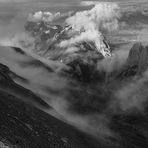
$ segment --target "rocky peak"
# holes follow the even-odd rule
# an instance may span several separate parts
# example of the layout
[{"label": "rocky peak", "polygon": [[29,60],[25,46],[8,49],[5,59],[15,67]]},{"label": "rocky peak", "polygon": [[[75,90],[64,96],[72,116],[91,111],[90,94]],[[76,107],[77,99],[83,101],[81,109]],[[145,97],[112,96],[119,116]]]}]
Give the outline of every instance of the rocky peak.
[{"label": "rocky peak", "polygon": [[79,40],[67,46],[60,46],[62,42],[71,40],[80,35],[80,33],[79,32],[75,32],[70,25],[61,26],[59,25],[49,23],[49,22],[40,21],[38,22],[27,22],[26,26],[25,27],[26,31],[30,33],[35,39],[35,46],[36,44],[35,52],[39,55],[51,60],[58,61],[63,63],[70,67],[70,73],[74,73],[71,75],[74,75],[80,79],[84,81],[91,81],[95,76],[93,75],[98,75],[96,67],[98,61],[109,56],[111,56],[111,50],[109,45],[107,41],[103,35],[102,36],[98,35],[96,39],[97,40],[84,40]]},{"label": "rocky peak", "polygon": [[[25,30],[33,37],[35,38],[35,45],[38,53],[44,53],[39,55],[44,55],[44,57],[46,53],[48,55],[45,57],[49,56],[48,51],[50,53],[51,50],[59,50],[60,52],[61,47],[57,46],[63,41],[68,40],[75,37],[76,36],[80,34],[78,32],[74,33],[71,26],[67,25],[63,25],[63,26],[56,24],[48,22],[45,22],[41,20],[42,21],[36,22],[28,21],[25,26]],[[84,40],[71,45],[77,48],[81,50],[80,51],[88,50],[89,47],[89,50],[91,45],[91,50],[93,46],[94,47],[93,50],[97,50],[96,51],[101,53],[104,57],[109,56],[111,55],[110,48],[104,36],[102,34],[101,38],[103,39],[98,38],[98,43],[97,40],[93,42],[94,41],[86,41]],[[61,51],[66,51],[67,47],[63,47],[66,48]],[[47,57],[49,58],[51,57]],[[87,49],[84,49],[85,48]],[[52,57],[51,58],[52,60]]]},{"label": "rocky peak", "polygon": [[136,43],[135,43],[131,49],[129,53],[129,55],[127,59],[126,63],[121,74],[121,76],[127,77],[132,76],[138,75],[141,74],[147,69],[148,65],[148,49],[147,45],[146,47],[141,44],[143,43],[138,43],[140,42]]},{"label": "rocky peak", "polygon": [[129,55],[127,61],[127,65],[134,66],[134,65],[138,65],[139,61],[141,57],[141,53],[145,50],[145,47],[140,43],[135,43],[131,49],[129,53]]},{"label": "rocky peak", "polygon": [[27,22],[25,26],[25,30],[29,33],[32,35],[30,36],[36,37],[40,37],[42,41],[48,40],[49,38],[53,38],[55,35],[56,34],[62,31],[63,29],[64,28],[59,25],[56,25],[41,21],[39,22]]}]

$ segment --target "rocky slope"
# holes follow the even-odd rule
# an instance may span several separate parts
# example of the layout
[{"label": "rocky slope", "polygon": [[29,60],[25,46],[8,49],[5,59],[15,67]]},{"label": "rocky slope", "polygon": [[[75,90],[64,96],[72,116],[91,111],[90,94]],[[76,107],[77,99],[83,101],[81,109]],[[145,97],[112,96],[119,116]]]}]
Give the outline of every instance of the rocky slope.
[{"label": "rocky slope", "polygon": [[10,76],[12,74],[10,70],[4,65],[0,64],[0,120],[0,147],[11,148],[68,148],[90,148],[101,147],[101,145],[97,142],[91,138],[78,131],[74,128],[59,120],[43,112],[35,107],[35,105],[44,107],[48,109],[52,108],[30,91],[14,83]]},{"label": "rocky slope", "polygon": [[146,71],[148,67],[148,48],[147,46],[143,46],[142,43],[135,43],[131,49],[129,53],[129,55],[125,64],[121,73],[120,73],[119,77],[123,78],[123,77],[127,78],[125,77],[130,77],[134,76],[139,75]]},{"label": "rocky slope", "polygon": [[28,21],[25,26],[25,30],[32,36],[34,37],[35,41],[35,50],[34,52],[42,57],[46,58],[51,60],[58,61],[67,65],[70,67],[69,73],[72,73],[72,77],[74,77],[81,81],[83,81],[90,82],[94,76],[94,72],[96,76],[96,71],[95,69],[97,65],[97,62],[104,58],[106,54],[106,56],[111,56],[111,50],[105,38],[106,37],[100,36],[101,40],[98,39],[97,44],[99,45],[96,45],[95,41],[83,40],[76,43],[71,43],[73,44],[61,48],[61,44],[73,38],[78,35],[79,35],[79,32],[75,32],[72,28],[71,26],[65,26],[67,25],[62,26],[54,24],[48,23],[50,22],[45,22],[41,20],[41,21],[36,22]]},{"label": "rocky slope", "polygon": [[[108,112],[107,115],[110,119],[109,127],[116,133],[116,138],[111,138],[109,143],[102,144],[102,142],[95,140],[89,136],[85,135],[74,128],[51,116],[43,112],[35,107],[35,105],[50,109],[52,108],[45,103],[42,99],[38,97],[29,90],[27,90],[14,82],[11,78],[14,74],[10,71],[8,67],[0,64],[0,120],[0,146],[6,147],[29,148],[39,147],[44,148],[52,147],[55,148],[69,148],[73,147],[80,148],[96,148],[112,148],[110,147],[119,148],[146,148],[148,145],[147,139],[148,139],[147,133],[148,129],[147,123],[148,123],[147,113],[142,114],[138,112],[133,114],[132,113],[128,114],[123,112],[114,113]],[[88,90],[89,88],[83,85],[87,93],[81,91],[73,90],[73,96],[76,96],[75,106],[78,106],[73,110],[77,110],[79,113],[84,114],[92,112],[102,112],[108,103],[111,94],[109,94],[107,87],[104,93],[100,88],[99,92],[94,86],[93,88],[91,83],[89,93]],[[125,67],[136,63],[140,70],[144,71],[147,66],[146,64],[143,68],[143,60],[139,60],[139,57],[143,59],[146,55],[147,49],[140,44],[135,44],[129,53],[129,57],[126,62]],[[122,82],[124,78],[131,77],[131,75],[124,75]],[[100,94],[102,96],[102,100],[97,101]],[[135,72],[132,76],[139,74],[139,71]],[[127,71],[126,67],[123,74]],[[114,84],[110,86],[114,87]],[[127,69],[130,70],[130,68]]]},{"label": "rocky slope", "polygon": [[69,73],[75,78],[82,82],[87,82],[91,83],[99,82],[103,83],[111,79],[111,80],[115,81],[116,80],[122,80],[136,76],[142,75],[147,69],[148,67],[148,48],[147,46],[143,46],[142,43],[139,42],[134,44],[130,51],[127,59],[125,63],[120,69],[116,70],[116,68],[110,73],[109,73],[103,70],[99,70],[97,67],[98,62],[99,62],[105,58],[100,54],[92,50],[90,46],[87,46],[88,51],[80,53],[78,57],[77,55],[77,58],[73,58],[70,56],[67,57],[68,60],[67,65],[70,66],[70,70],[67,72]]}]

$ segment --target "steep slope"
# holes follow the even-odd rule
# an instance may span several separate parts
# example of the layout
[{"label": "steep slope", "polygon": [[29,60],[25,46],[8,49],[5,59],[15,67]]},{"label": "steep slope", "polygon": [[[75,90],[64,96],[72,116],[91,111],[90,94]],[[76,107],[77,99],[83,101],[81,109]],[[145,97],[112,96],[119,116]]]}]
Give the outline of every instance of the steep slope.
[{"label": "steep slope", "polygon": [[79,35],[79,32],[74,31],[71,26],[66,26],[68,25],[62,26],[58,25],[47,22],[42,21],[34,22],[28,21],[26,24],[25,28],[28,33],[35,38],[35,47],[34,52],[39,55],[43,57],[51,60],[60,62],[70,67],[70,69],[66,72],[71,73],[72,78],[73,77],[74,77],[79,80],[86,82],[90,82],[95,76],[93,75],[98,75],[96,71],[97,62],[101,60],[107,56],[111,56],[111,50],[104,36],[99,36],[98,41],[88,40],[84,40],[73,43],[67,46],[63,45],[64,44],[69,40],[71,40],[75,37]]},{"label": "steep slope", "polygon": [[147,45],[146,47],[141,44],[143,43],[135,43],[131,49],[129,53],[129,55],[124,67],[120,75],[118,76],[121,77],[129,77],[141,74],[148,68],[148,49]]},{"label": "steep slope", "polygon": [[28,103],[29,104],[33,104],[31,103],[38,105],[36,106],[41,106],[45,108],[50,109],[51,107],[47,104],[40,98],[31,92],[31,91],[24,88],[19,85],[18,85],[11,79],[11,75],[14,75],[9,69],[8,67],[2,64],[0,64],[0,90],[1,90],[12,95],[16,95],[15,96],[20,98],[23,101]]},{"label": "steep slope", "polygon": [[50,107],[44,102],[30,91],[14,83],[9,74],[11,73],[9,69],[5,65],[0,64],[0,120],[0,146],[4,147],[31,148],[75,148],[94,148],[100,146],[95,140],[89,138],[82,133],[78,132],[77,130],[72,127],[53,117],[43,112],[30,104],[31,101],[34,106],[36,101],[38,106],[39,105],[45,108],[50,109]]}]

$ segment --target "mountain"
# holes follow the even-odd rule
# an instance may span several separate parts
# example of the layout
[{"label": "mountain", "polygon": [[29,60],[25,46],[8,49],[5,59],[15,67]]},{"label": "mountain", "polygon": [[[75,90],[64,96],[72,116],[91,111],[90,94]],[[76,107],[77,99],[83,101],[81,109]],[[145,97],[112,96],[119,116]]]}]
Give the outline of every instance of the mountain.
[{"label": "mountain", "polygon": [[[28,21],[25,26],[25,30],[33,37],[35,38],[35,46],[37,49],[37,53],[49,58],[54,59],[54,57],[49,55],[52,53],[50,51],[52,50],[60,52],[61,49],[62,51],[63,55],[67,49],[62,49],[63,48],[58,45],[59,44],[63,41],[70,39],[78,35],[80,35],[79,32],[73,30],[71,26],[67,25],[63,25],[48,23],[50,22],[45,22],[41,20],[41,21],[36,22]],[[95,50],[94,49],[104,56],[104,54],[110,56],[110,49],[109,45],[106,40],[105,37],[101,36],[102,40],[102,44],[104,44],[102,51],[100,49],[96,49],[98,48],[94,41],[88,41],[83,40],[73,44],[72,45],[71,47],[74,47],[79,48],[80,51],[87,51],[91,46],[91,50]],[[98,39],[98,43],[100,42]],[[103,53],[104,52],[106,53]]]},{"label": "mountain", "polygon": [[0,63],[0,147],[4,147],[27,148],[74,148],[72,147],[79,148],[96,148],[102,146],[94,139],[80,132],[73,127],[59,120],[35,107],[35,105],[43,107],[50,110],[52,108],[48,105],[40,98],[30,91],[15,83],[11,78],[11,73],[10,69],[6,66]]},{"label": "mountain", "polygon": [[[39,105],[48,109],[52,109],[52,107],[48,106],[41,98],[37,96],[32,92],[15,83],[12,79],[13,72],[6,66],[0,63],[0,120],[0,146],[18,147],[39,148],[49,148],[47,147],[56,148],[70,148],[74,147],[79,148],[121,148],[133,148],[137,147],[140,148],[144,148],[148,146],[147,138],[147,133],[148,129],[147,122],[148,124],[147,114],[144,114],[137,112],[134,114],[131,113],[129,114],[125,112],[113,113],[108,111],[104,114],[110,119],[109,128],[114,132],[116,136],[108,138],[110,142],[100,142],[100,139],[96,140],[85,134],[80,132],[71,126],[55,118],[36,108],[35,105]],[[82,114],[103,112],[106,107],[111,100],[109,99],[112,97],[112,93],[109,93],[107,86],[108,84],[103,81],[103,85],[99,85],[99,91],[98,86],[94,87],[93,83],[89,82],[89,86],[84,84],[80,91],[76,90],[81,86],[77,84],[72,93],[73,98],[70,99],[76,104],[76,109]],[[138,43],[136,43],[131,50],[125,66],[129,67],[135,63],[138,65],[139,69],[145,70],[145,67],[143,67],[143,62],[146,63],[140,58],[144,58],[146,61],[147,55],[147,48]],[[129,74],[125,77],[120,77],[124,82],[124,79],[130,76]],[[111,89],[112,91],[114,85],[112,85]],[[132,76],[135,76],[139,72],[135,72],[137,73]],[[83,67],[87,72],[87,68]],[[19,53],[23,54],[25,53],[21,53],[19,50]],[[106,91],[102,91],[103,88]],[[104,76],[102,73],[102,77]],[[112,81],[114,84],[114,80]],[[118,85],[119,88],[119,82]]]},{"label": "mountain", "polygon": [[[97,70],[97,63],[105,58],[106,58],[103,53],[104,51],[107,56],[111,56],[111,49],[105,37],[102,36],[103,39],[104,49],[98,49],[95,42],[94,41],[84,40],[77,42],[73,44],[68,47],[61,47],[59,46],[61,42],[66,41],[66,40],[70,42],[70,39],[76,37],[74,36],[80,34],[77,32],[73,33],[72,27],[64,25],[62,26],[42,21],[36,22],[27,21],[25,28],[27,32],[31,34],[35,39],[35,43],[36,47],[35,52],[41,56],[51,60],[61,62],[67,65],[69,67],[68,71],[66,68],[66,74],[67,72],[70,77],[73,77],[79,81],[86,82],[92,82],[94,83],[97,78],[101,82],[104,82],[106,79],[106,72]],[[147,59],[148,57],[148,53],[147,51],[148,47],[144,47],[141,43],[135,43],[129,53],[128,59],[122,69],[117,72],[113,72],[110,76],[109,74],[108,77],[113,77],[111,76],[117,77],[122,79],[125,78],[141,74],[145,71],[148,65]],[[100,42],[98,39],[98,43]]]},{"label": "mountain", "polygon": [[146,70],[148,67],[148,48],[147,46],[143,46],[142,43],[138,42],[139,43],[135,43],[131,49],[129,53],[129,55],[125,64],[122,71],[119,76],[120,78],[123,77],[129,77],[139,75],[146,71]]},{"label": "mountain", "polygon": [[[70,68],[65,72],[70,74],[69,75],[69,76],[83,82],[93,82],[93,84],[97,78],[100,81],[105,81],[105,72],[97,70],[97,63],[105,58],[107,58],[102,54],[101,50],[98,50],[96,45],[94,41],[86,41],[84,40],[71,45],[72,46],[66,47],[60,47],[59,44],[63,41],[73,38],[74,37],[70,35],[72,31],[72,27],[70,26],[62,26],[42,21],[36,22],[32,22],[28,21],[26,24],[25,28],[27,32],[31,34],[35,39],[35,44],[36,48],[34,52],[35,52],[41,56],[54,61],[58,61],[64,63]],[[148,65],[148,61],[147,60],[148,56],[148,52],[147,51],[148,47],[144,47],[141,43],[135,43],[131,49],[129,53],[129,55],[123,69],[119,71],[118,72],[117,77],[121,78],[125,77],[125,78],[139,74],[142,74],[146,69]],[[108,43],[105,38],[104,36],[103,39],[103,44],[105,45],[105,49],[102,50],[109,56],[111,56],[111,49]],[[112,75],[116,75],[113,71]]]},{"label": "mountain", "polygon": [[53,25],[46,23],[42,21],[37,23],[35,22],[27,22],[25,26],[25,30],[35,39],[35,52],[40,55],[43,56],[45,56],[45,54],[48,50],[48,47],[52,45],[54,41],[54,38],[64,29],[59,25]]},{"label": "mountain", "polygon": [[[35,39],[35,48],[34,52],[39,55],[43,57],[51,60],[60,62],[66,64],[70,69],[66,72],[71,73],[71,76],[77,78],[77,79],[82,81],[89,82],[96,76],[93,75],[97,75],[96,70],[97,62],[101,60],[107,56],[111,56],[111,51],[110,47],[105,38],[105,37],[101,36],[103,46],[98,47],[98,45],[96,45],[96,41],[90,40],[85,40],[79,41],[70,45],[67,47],[61,47],[60,44],[65,41],[73,38],[78,35],[79,35],[79,32],[75,32],[73,31],[71,26],[64,25],[62,26],[54,24],[52,24],[48,22],[40,21],[36,22],[28,21],[25,26],[25,30]],[[98,44],[100,44],[100,40],[98,38]]]}]

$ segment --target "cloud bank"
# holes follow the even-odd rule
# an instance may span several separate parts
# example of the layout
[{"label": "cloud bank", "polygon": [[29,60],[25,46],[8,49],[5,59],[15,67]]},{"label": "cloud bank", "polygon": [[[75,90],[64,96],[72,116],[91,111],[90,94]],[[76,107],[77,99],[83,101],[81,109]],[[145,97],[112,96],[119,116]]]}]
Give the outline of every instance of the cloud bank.
[{"label": "cloud bank", "polygon": [[108,56],[110,53],[103,42],[104,38],[103,36],[103,32],[110,32],[114,31],[118,29],[118,20],[120,17],[120,10],[119,6],[115,3],[98,3],[98,4],[94,6],[91,10],[82,11],[78,12],[74,15],[66,19],[65,23],[73,28],[71,29],[75,32],[77,32],[77,34],[70,39],[68,40],[66,40],[60,43],[60,47],[68,47],[76,43],[83,41],[92,41],[94,42],[96,46],[98,51],[101,52],[104,56]]},{"label": "cloud bank", "polygon": [[58,12],[54,13],[47,11],[37,11],[39,12],[31,13],[30,13],[27,20],[33,22],[40,22],[41,21],[50,23],[48,22],[52,22],[59,19],[63,17],[68,17],[74,12],[71,11],[66,13],[62,13]]},{"label": "cloud bank", "polygon": [[81,4],[83,6],[90,6],[95,5],[100,3],[102,2],[94,1],[82,1]]}]

